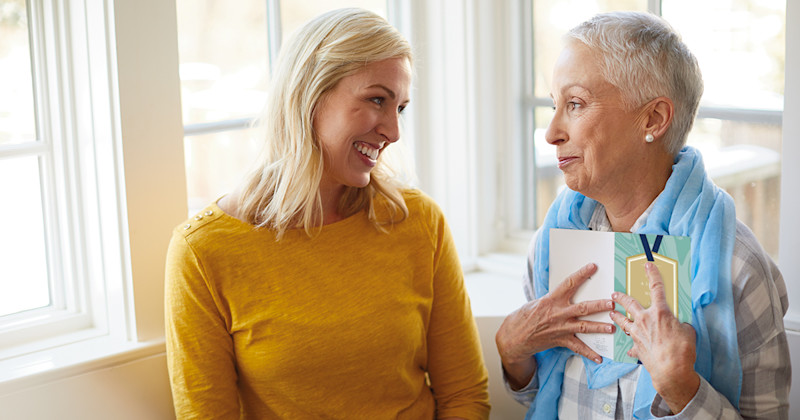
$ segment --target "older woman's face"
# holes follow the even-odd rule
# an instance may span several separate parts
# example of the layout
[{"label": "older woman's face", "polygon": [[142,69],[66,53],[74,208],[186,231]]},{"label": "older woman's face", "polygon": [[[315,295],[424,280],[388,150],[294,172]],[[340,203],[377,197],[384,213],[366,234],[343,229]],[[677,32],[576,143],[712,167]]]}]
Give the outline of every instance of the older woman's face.
[{"label": "older woman's face", "polygon": [[342,186],[364,187],[369,183],[371,170],[376,166],[379,155],[387,146],[399,139],[400,135],[399,119],[400,113],[407,104],[411,80],[411,70],[408,60],[400,58],[394,58],[368,64],[362,70],[341,79],[319,103],[314,122],[314,128],[324,156],[323,188],[335,188]]},{"label": "older woman's face", "polygon": [[635,179],[637,171],[646,170],[642,165],[643,159],[639,159],[645,143],[640,123],[643,117],[635,112],[626,110],[619,89],[604,80],[596,56],[584,45],[574,41],[563,50],[555,65],[553,76],[552,91],[555,113],[546,133],[546,140],[557,147],[558,166],[564,174],[566,183],[569,188],[600,201],[609,195],[623,192],[626,185]]}]

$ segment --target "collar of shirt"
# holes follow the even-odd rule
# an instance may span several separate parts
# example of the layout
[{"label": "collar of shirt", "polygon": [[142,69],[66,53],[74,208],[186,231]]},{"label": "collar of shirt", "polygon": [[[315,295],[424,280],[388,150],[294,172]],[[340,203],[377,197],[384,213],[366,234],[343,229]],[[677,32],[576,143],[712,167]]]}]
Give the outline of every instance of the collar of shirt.
[{"label": "collar of shirt", "polygon": [[[604,205],[598,202],[593,212],[587,227],[592,230],[605,232],[612,231],[612,227],[607,215]],[[646,223],[647,219],[655,204],[655,199],[639,217],[631,227],[630,232],[633,233]]]}]

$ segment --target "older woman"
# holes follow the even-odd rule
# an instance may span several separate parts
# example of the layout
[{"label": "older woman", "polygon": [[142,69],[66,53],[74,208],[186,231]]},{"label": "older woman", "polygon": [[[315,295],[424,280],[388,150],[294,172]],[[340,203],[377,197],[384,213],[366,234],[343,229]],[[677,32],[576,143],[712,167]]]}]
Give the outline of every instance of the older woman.
[{"label": "older woman", "polygon": [[[530,302],[508,316],[495,337],[509,388],[517,400],[530,405],[529,418],[642,418],[672,416],[676,418],[787,418],[790,377],[790,360],[782,318],[788,307],[784,282],[778,270],[746,226],[736,220],[732,199],[709,180],[698,151],[685,145],[704,86],[696,60],[669,25],[661,19],[646,13],[620,12],[599,15],[569,31],[565,48],[555,64],[552,86],[555,113],[546,134],[547,141],[557,147],[558,167],[563,171],[568,188],[555,200],[531,246],[525,289]],[[574,293],[597,270],[592,261],[553,290],[548,290],[549,228],[668,234],[692,237],[692,324],[681,324],[669,310],[658,270],[648,264],[652,303],[647,309],[622,292],[596,301],[571,302]],[[639,365],[604,360],[574,335],[579,332],[609,334],[621,327],[635,342],[629,354],[641,360]],[[613,323],[592,322],[581,319],[586,315],[606,311]],[[613,310],[617,302],[633,319]]]},{"label": "older woman", "polygon": [[260,164],[242,186],[176,228],[168,251],[166,280],[167,356],[177,417],[209,419],[424,419],[443,418],[480,420],[488,418],[488,380],[456,250],[442,212],[430,198],[395,181],[385,161],[385,154],[400,137],[400,114],[409,102],[411,78],[411,47],[401,34],[380,16],[357,8],[329,12],[307,23],[284,45],[275,71],[264,124],[266,152]]}]

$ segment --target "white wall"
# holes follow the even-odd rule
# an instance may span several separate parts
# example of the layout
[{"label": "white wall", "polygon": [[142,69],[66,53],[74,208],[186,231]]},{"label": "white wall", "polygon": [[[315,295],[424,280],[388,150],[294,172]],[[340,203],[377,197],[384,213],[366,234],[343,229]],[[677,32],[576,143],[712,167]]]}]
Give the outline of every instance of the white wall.
[{"label": "white wall", "polygon": [[795,330],[787,332],[793,364],[792,380],[793,384],[789,400],[791,405],[789,419],[800,419],[800,261],[797,257],[800,244],[800,193],[800,166],[795,162],[800,153],[800,41],[800,29],[796,24],[800,19],[800,4],[795,0],[787,0],[786,64],[785,71],[786,76],[783,124],[783,139],[782,144],[784,160],[782,167],[780,261],[781,271],[788,286],[790,307],[786,319],[786,327]]},{"label": "white wall", "polygon": [[116,366],[100,369],[0,396],[0,418],[11,420],[48,420],[52,419],[67,420],[151,420],[174,419],[165,355],[163,353]]},{"label": "white wall", "polygon": [[[156,355],[113,366],[92,371],[36,386],[21,389],[5,395],[0,395],[0,420],[48,420],[52,419],[67,420],[149,420],[174,419],[165,354],[161,353]],[[493,337],[505,317],[505,312],[514,308],[520,303],[519,282],[500,278],[500,287],[495,283],[494,298],[499,293],[508,293],[507,306],[498,311],[502,314],[477,316],[477,320],[485,361],[490,374],[489,383],[492,408],[491,420],[523,419],[526,408],[518,404],[506,394],[502,380],[501,366]],[[496,309],[479,299],[474,302],[476,312],[491,312]]]}]

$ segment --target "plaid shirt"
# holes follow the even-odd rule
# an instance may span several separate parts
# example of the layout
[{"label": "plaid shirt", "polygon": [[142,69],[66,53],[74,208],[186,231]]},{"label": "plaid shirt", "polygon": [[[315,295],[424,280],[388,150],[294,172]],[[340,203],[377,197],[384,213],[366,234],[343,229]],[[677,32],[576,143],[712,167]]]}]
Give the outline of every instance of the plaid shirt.
[{"label": "plaid shirt", "polygon": [[[749,229],[738,220],[732,259],[733,298],[740,357],[743,371],[741,393],[738,411],[702,377],[700,386],[695,396],[680,413],[674,415],[658,394],[651,405],[651,414],[657,417],[677,419],[716,419],[755,418],[788,419],[788,400],[791,378],[790,355],[782,318],[788,308],[788,299],[784,281],[776,265],[763,249]],[[641,365],[608,387],[592,390],[588,388],[583,362],[579,356],[573,356],[567,362],[558,410],[559,419],[632,419],[633,401]],[[538,393],[538,381],[535,374],[530,384],[518,391],[511,391],[506,380],[506,388],[517,401],[528,406]],[[611,226],[603,206],[598,204],[589,223],[590,230],[611,231]],[[534,254],[532,245],[528,260],[528,270],[524,277],[524,290],[528,300],[534,299],[532,267]],[[632,232],[643,225],[653,205],[631,227]]]}]

